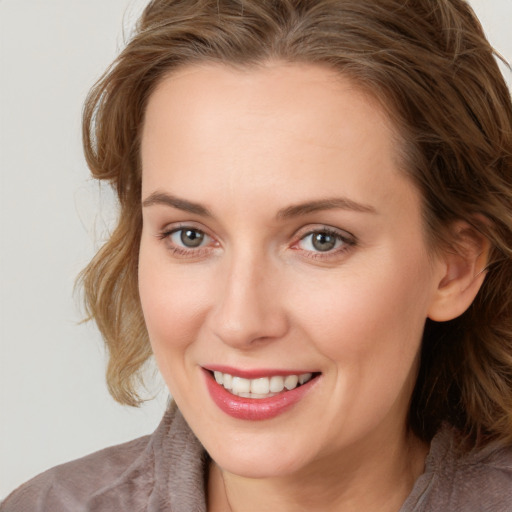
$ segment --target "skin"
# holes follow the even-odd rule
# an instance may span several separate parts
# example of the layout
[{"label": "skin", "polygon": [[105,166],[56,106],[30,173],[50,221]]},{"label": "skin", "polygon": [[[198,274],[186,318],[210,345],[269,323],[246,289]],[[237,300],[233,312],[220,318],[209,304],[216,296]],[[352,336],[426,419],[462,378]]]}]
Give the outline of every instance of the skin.
[{"label": "skin", "polygon": [[[140,298],[156,360],[174,400],[212,458],[208,491],[209,511],[365,510],[398,511],[422,470],[428,448],[407,431],[406,415],[418,368],[418,355],[425,319],[439,306],[441,282],[446,296],[448,269],[456,276],[457,267],[429,251],[422,223],[420,195],[399,167],[395,132],[379,104],[344,77],[322,67],[275,62],[243,71],[220,65],[193,65],[167,76],[152,95],[148,104],[141,142],[143,219],[139,267]],[[270,420],[254,421],[235,419],[222,412],[209,397],[201,367],[219,363],[241,369],[272,368],[322,372],[314,387],[290,410]],[[313,246],[310,232],[335,231],[336,247],[323,253]],[[291,212],[292,205],[343,197],[346,205]],[[183,227],[206,234],[198,248],[186,248],[180,238]],[[160,201],[163,193],[201,206],[204,211]]]}]

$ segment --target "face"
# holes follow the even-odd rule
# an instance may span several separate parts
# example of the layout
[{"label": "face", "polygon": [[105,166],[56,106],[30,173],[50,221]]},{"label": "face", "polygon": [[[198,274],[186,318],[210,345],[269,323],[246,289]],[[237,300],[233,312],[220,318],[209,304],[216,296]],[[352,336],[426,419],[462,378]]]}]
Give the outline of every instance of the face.
[{"label": "face", "polygon": [[423,328],[439,279],[435,263],[426,246],[419,193],[398,168],[396,136],[380,105],[343,77],[319,66],[273,63],[260,68],[237,70],[219,65],[190,66],[165,78],[149,100],[142,139],[142,170],[143,228],[140,247],[139,282],[142,306],[156,360],[171,393],[195,434],[221,468],[238,475],[256,477],[294,474],[333,461],[360,459],[375,446],[380,450],[404,437],[408,406],[417,371],[417,361]]}]

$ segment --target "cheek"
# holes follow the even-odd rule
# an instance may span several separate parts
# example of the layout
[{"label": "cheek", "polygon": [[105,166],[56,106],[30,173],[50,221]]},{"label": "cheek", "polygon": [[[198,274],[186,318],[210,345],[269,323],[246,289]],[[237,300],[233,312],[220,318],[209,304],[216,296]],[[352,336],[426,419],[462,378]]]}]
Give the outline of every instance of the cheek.
[{"label": "cheek", "polygon": [[161,374],[171,394],[178,403],[188,403],[187,395],[190,391],[189,378],[194,369],[190,355],[193,354],[194,341],[198,338],[199,329],[203,322],[205,305],[208,295],[200,276],[189,273],[179,266],[170,264],[168,258],[156,255],[150,251],[146,251],[142,243],[139,262],[139,291],[142,308],[153,353]]},{"label": "cheek", "polygon": [[421,264],[413,270],[396,264],[400,260],[379,258],[380,265],[366,268],[364,272],[350,272],[327,287],[316,287],[306,301],[303,295],[299,295],[302,326],[310,340],[314,340],[316,350],[330,361],[327,374],[332,382],[332,392],[325,398],[335,405],[328,414],[332,423],[342,425],[356,437],[360,430],[369,431],[385,418],[396,417],[397,422],[405,414],[416,378],[418,357],[426,315],[429,279]]},{"label": "cheek", "polygon": [[405,358],[409,364],[415,356],[420,344],[428,307],[431,286],[428,269],[420,255],[413,258],[414,264],[408,266],[409,260],[400,260],[394,253],[374,259],[371,265],[359,265],[357,271],[348,270],[336,279],[331,279],[311,289],[307,296],[298,292],[294,294],[298,303],[296,308],[310,337],[316,340],[317,348],[330,359],[348,364],[357,363],[365,366],[385,362],[395,367],[403,365]]},{"label": "cheek", "polygon": [[208,297],[207,281],[201,279],[200,273],[193,274],[189,272],[185,272],[178,266],[170,264],[168,258],[159,256],[146,249],[142,243],[139,261],[139,292],[146,325],[154,352],[157,357],[161,351],[178,351],[186,348],[195,337],[194,334],[202,323],[202,316]]}]

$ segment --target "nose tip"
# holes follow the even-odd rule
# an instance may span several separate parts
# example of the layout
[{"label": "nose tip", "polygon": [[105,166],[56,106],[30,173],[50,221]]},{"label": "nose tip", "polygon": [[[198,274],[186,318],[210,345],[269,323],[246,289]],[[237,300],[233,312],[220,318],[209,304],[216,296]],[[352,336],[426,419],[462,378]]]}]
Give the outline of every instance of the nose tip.
[{"label": "nose tip", "polygon": [[238,349],[248,349],[255,345],[275,340],[285,335],[288,329],[288,322],[286,312],[280,300],[280,294],[277,289],[278,283],[267,274],[255,276],[255,272],[233,273],[225,283],[222,293],[212,314],[211,325],[213,333],[226,344]]}]

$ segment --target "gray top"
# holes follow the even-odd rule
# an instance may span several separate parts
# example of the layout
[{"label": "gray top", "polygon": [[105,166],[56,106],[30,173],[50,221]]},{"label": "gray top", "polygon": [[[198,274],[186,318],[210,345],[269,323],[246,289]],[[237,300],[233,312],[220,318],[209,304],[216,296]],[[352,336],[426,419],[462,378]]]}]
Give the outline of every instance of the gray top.
[{"label": "gray top", "polygon": [[[34,478],[13,492],[0,507],[0,512],[110,512],[114,511],[147,512],[206,512],[204,483],[207,465],[207,455],[176,407],[172,404],[154,434],[97,452],[81,459],[58,466]],[[414,488],[399,512],[512,512],[512,450],[489,446],[482,450],[460,454],[457,448],[459,444],[457,433],[446,425],[433,439],[424,474],[416,482]]]}]

